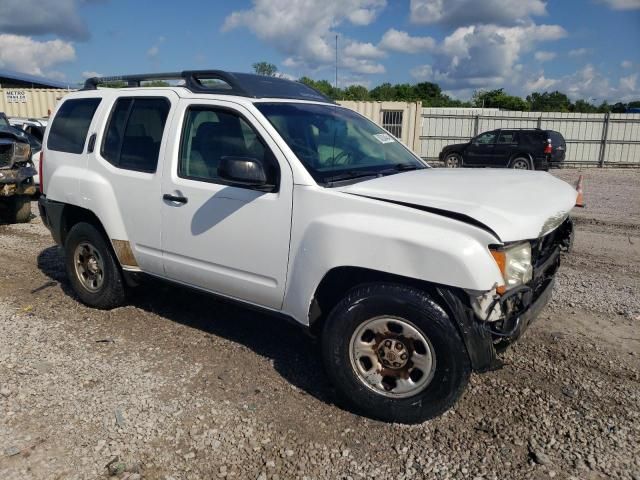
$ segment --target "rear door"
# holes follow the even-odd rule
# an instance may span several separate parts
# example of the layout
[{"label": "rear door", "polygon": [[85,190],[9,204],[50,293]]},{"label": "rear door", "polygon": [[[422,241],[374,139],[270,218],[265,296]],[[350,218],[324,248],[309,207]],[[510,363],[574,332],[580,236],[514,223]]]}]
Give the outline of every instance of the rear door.
[{"label": "rear door", "polygon": [[[266,131],[245,107],[229,101],[182,99],[171,129],[175,134],[168,151],[162,186],[162,194],[156,197],[162,213],[162,244],[166,276],[176,281],[262,306],[277,309],[282,305],[288,264],[293,194],[293,176],[288,162]],[[261,163],[277,188],[265,191],[224,181],[218,174],[218,165],[225,156],[252,158]]]},{"label": "rear door", "polygon": [[518,142],[519,132],[515,130],[500,130],[495,147],[493,151],[493,155],[487,158],[488,166],[497,167],[508,167],[511,157],[518,147]]},{"label": "rear door", "polygon": [[495,144],[498,132],[497,130],[483,133],[474,138],[466,149],[464,160],[465,165],[478,166],[486,166],[494,154]]},{"label": "rear door", "polygon": [[161,213],[158,200],[161,195],[161,183],[162,171],[160,159],[167,141],[169,120],[178,103],[178,96],[173,91],[139,91],[107,92],[103,102],[102,121],[89,141],[89,159],[87,167],[88,175],[83,179],[81,187],[84,195],[85,207],[94,212],[107,226],[114,247],[128,246],[135,257],[135,262],[143,271],[154,274],[163,274],[160,230],[161,226]]}]

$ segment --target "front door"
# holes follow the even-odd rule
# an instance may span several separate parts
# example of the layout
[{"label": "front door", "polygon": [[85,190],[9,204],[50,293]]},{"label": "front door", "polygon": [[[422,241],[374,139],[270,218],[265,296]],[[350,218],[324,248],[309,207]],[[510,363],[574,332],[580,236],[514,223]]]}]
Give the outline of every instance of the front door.
[{"label": "front door", "polygon": [[495,143],[497,135],[497,131],[491,131],[479,135],[473,139],[467,148],[465,154],[464,163],[471,166],[482,166],[487,165],[494,153]]},{"label": "front door", "polygon": [[[292,206],[293,178],[288,163],[273,141],[248,110],[231,102],[184,100],[175,116],[171,131],[179,132],[167,154],[171,156],[163,177],[162,220],[162,246],[166,275],[173,280],[227,296],[270,308],[280,308],[283,300],[288,262]],[[276,186],[272,191],[261,191],[248,187],[233,184],[220,178],[218,172],[219,161],[226,156],[248,157],[256,159],[264,165],[267,174]]]}]

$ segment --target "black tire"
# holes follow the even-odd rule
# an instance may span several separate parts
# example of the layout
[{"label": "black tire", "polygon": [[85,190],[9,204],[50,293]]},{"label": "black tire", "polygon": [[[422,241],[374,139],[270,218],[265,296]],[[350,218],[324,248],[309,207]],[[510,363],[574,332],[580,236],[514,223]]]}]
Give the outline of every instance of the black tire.
[{"label": "black tire", "polygon": [[516,157],[511,160],[510,164],[510,168],[515,169],[517,169],[532,170],[532,166],[530,161],[528,158],[524,157]]},{"label": "black tire", "polygon": [[26,195],[14,195],[14,196],[2,198],[0,201],[2,204],[0,208],[0,222],[11,224],[20,223],[28,223],[31,218],[31,198]]},{"label": "black tire", "polygon": [[461,156],[457,153],[451,153],[446,155],[444,162],[445,167],[450,168],[461,168],[463,165],[463,160]]},{"label": "black tire", "polygon": [[[123,305],[126,299],[126,293],[121,271],[114,253],[101,232],[91,224],[82,222],[75,224],[69,233],[65,242],[65,266],[68,277],[75,292],[82,302],[89,306],[100,309],[111,309]],[[81,246],[93,248],[101,263],[102,280],[97,288],[92,291],[84,284],[76,265],[76,250]]]},{"label": "black tire", "polygon": [[[455,404],[467,385],[471,371],[470,360],[462,339],[457,329],[443,309],[424,292],[418,289],[398,284],[374,283],[359,286],[350,291],[345,298],[334,307],[324,326],[322,337],[322,351],[325,368],[341,399],[366,416],[385,421],[404,423],[419,423],[442,414]],[[393,398],[380,393],[359,378],[350,357],[350,342],[358,327],[368,320],[382,316],[390,316],[408,321],[420,330],[429,341],[435,357],[435,367],[431,381],[414,395],[403,398]]]}]

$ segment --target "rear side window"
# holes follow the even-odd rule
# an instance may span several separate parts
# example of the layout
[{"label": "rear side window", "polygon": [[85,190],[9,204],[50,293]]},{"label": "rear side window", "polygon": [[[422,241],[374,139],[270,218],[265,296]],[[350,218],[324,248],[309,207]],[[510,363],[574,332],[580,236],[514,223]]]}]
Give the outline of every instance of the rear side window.
[{"label": "rear side window", "polygon": [[47,147],[51,150],[69,153],[78,154],[83,152],[88,131],[95,112],[101,100],[100,98],[88,98],[84,99],[78,99],[68,100],[63,103],[59,109],[53,121],[47,141]]},{"label": "rear side window", "polygon": [[552,145],[556,146],[565,145],[565,140],[563,136],[558,132],[552,131],[548,131],[548,138],[552,140],[551,141]]},{"label": "rear side window", "polygon": [[518,134],[514,131],[502,130],[498,139],[498,144],[510,144],[517,143],[518,139]]},{"label": "rear side window", "polygon": [[168,113],[170,109],[170,102],[165,98],[121,98],[116,101],[107,126],[101,151],[102,156],[112,164],[120,168],[151,173],[156,172],[161,141]]}]

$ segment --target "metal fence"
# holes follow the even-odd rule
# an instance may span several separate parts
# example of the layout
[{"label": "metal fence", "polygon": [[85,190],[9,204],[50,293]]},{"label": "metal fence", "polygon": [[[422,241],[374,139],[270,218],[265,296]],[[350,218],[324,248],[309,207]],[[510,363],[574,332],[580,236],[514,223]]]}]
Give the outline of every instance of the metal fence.
[{"label": "metal fence", "polygon": [[564,136],[567,144],[567,164],[599,166],[631,166],[640,167],[640,114],[592,114],[541,112],[507,112],[494,109],[456,109],[422,108],[421,129],[417,151],[422,157],[431,160],[437,160],[439,152],[445,145],[465,142],[480,132],[502,128],[538,128],[556,130]]}]

